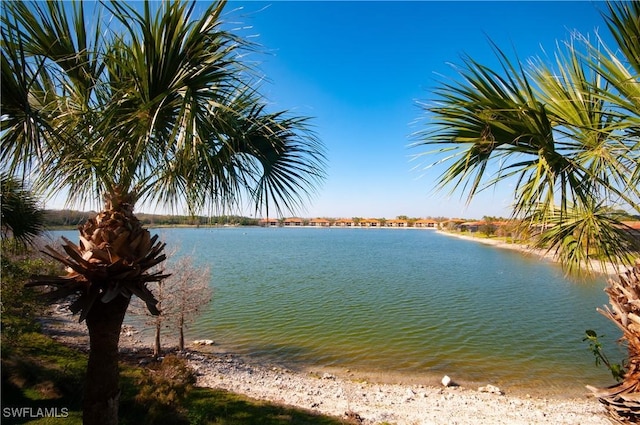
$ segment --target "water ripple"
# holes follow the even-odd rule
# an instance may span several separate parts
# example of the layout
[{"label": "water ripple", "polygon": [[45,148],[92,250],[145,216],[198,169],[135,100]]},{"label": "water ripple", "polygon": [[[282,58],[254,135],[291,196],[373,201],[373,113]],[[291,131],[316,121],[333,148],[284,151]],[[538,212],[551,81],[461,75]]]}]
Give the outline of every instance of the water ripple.
[{"label": "water ripple", "polygon": [[565,280],[557,266],[515,253],[420,230],[409,231],[346,229],[256,229],[170,229],[161,231],[169,246],[181,246],[184,253],[195,256],[195,262],[212,267],[214,299],[190,330],[192,337],[213,339],[240,352],[313,365],[401,372],[413,375],[425,373],[445,373],[497,384],[517,382],[524,387],[543,385],[566,389],[568,384],[582,389],[585,383],[609,383],[607,371],[593,367],[593,359],[582,340],[585,329],[592,328],[608,335],[604,342],[613,347],[619,332],[594,310],[607,302],[602,279],[578,284]]}]

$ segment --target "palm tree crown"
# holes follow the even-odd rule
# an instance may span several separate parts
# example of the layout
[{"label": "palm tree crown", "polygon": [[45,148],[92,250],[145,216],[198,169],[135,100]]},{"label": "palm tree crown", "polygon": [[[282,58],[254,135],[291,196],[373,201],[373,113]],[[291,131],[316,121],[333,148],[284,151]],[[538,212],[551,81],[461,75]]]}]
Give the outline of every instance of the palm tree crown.
[{"label": "palm tree crown", "polygon": [[[203,13],[204,19],[193,19],[196,3],[166,2],[152,10],[151,2],[145,2],[140,11],[122,2],[111,2],[92,17],[96,27],[88,27],[83,1],[67,5],[62,2],[32,3],[13,2],[6,5],[3,20],[2,85],[3,131],[2,158],[11,170],[32,173],[38,187],[54,191],[67,188],[72,201],[90,201],[108,195],[114,203],[125,194],[129,203],[141,200],[177,207],[183,205],[194,213],[209,203],[220,206],[237,205],[243,195],[256,201],[256,206],[269,202],[277,209],[299,207],[300,195],[309,195],[322,178],[324,161],[322,146],[309,130],[307,118],[287,117],[285,112],[269,113],[254,87],[256,82],[251,69],[240,61],[241,54],[253,46],[223,29],[221,17],[225,1],[211,3]],[[104,27],[101,14],[109,14],[110,25]]]},{"label": "palm tree crown", "polygon": [[439,180],[440,187],[451,186],[453,190],[462,189],[470,201],[477,192],[508,179],[515,184],[513,214],[527,225],[536,224],[548,229],[539,242],[555,251],[569,271],[575,271],[581,266],[591,267],[589,260],[594,254],[603,261],[630,265],[629,252],[640,250],[640,242],[611,214],[617,207],[640,213],[640,123],[638,58],[640,54],[638,39],[640,28],[638,23],[639,7],[637,3],[609,4],[611,15],[607,20],[620,45],[621,55],[617,56],[603,44],[595,46],[582,36],[577,36],[556,53],[556,64],[549,64],[541,60],[532,60],[525,64],[515,64],[494,44],[494,48],[502,70],[493,70],[469,57],[464,58],[459,80],[442,83],[435,93],[437,98],[424,108],[432,118],[433,127],[417,134],[417,146],[437,146],[431,153],[447,154],[437,162],[449,164]]}]

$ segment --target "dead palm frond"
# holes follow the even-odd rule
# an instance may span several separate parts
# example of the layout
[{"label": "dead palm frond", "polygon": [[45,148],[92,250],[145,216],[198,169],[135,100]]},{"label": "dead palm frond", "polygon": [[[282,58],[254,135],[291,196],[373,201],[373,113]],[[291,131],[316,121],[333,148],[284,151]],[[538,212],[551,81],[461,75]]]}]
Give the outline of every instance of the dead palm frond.
[{"label": "dead palm frond", "polygon": [[602,389],[588,386],[600,402],[604,404],[611,418],[615,421],[622,424],[634,424],[640,422],[640,259],[638,259],[634,267],[622,274],[616,279],[611,279],[608,286],[605,290],[609,296],[610,305],[599,310],[602,314],[616,324],[623,334],[622,339],[627,346],[628,352],[628,358],[625,365],[626,369],[622,382],[611,387]]}]

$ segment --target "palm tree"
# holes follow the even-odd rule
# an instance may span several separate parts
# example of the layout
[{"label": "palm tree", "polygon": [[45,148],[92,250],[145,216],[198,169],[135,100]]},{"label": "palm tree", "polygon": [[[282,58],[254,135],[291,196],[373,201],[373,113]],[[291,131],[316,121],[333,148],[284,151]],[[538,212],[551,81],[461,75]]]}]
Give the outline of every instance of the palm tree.
[{"label": "palm tree", "polygon": [[[634,141],[635,159],[637,166],[640,147],[640,3],[633,2],[626,4],[608,4],[609,14],[604,16],[607,24],[625,60],[619,60],[610,49],[592,49],[594,59],[592,66],[610,85],[613,89],[601,92],[602,99],[615,105],[619,115],[633,120],[633,124],[622,132],[622,136]],[[623,334],[621,340],[627,344],[627,355],[626,370],[622,382],[604,390],[591,388],[594,393],[606,407],[612,419],[620,423],[640,423],[640,319],[640,294],[638,290],[640,283],[640,259],[636,259],[634,267],[619,275],[617,280],[611,279],[606,291],[609,296],[609,306],[598,310],[619,327]],[[637,183],[640,178],[640,167],[630,168],[630,181],[637,189]]]},{"label": "palm tree", "polygon": [[[479,191],[505,181],[515,183],[513,214],[528,224],[542,224],[547,227],[570,220],[579,224],[580,231],[548,232],[542,240],[564,260],[563,264],[572,272],[579,266],[591,267],[586,256],[577,252],[589,250],[603,261],[630,265],[629,251],[638,248],[638,242],[615,216],[615,206],[639,212],[640,153],[640,118],[638,72],[637,57],[639,48],[637,41],[639,7],[637,3],[610,4],[610,27],[623,39],[634,38],[629,31],[635,30],[635,45],[629,43],[624,50],[625,60],[618,59],[606,47],[590,45],[586,39],[577,37],[556,54],[556,66],[534,59],[526,65],[512,63],[498,47],[494,45],[502,70],[495,71],[466,56],[459,71],[462,81],[443,82],[436,91],[436,101],[424,107],[434,120],[430,130],[417,133],[417,146],[437,146],[430,154],[444,155],[436,163],[451,163],[439,179],[439,188],[451,186],[453,191],[461,189],[470,201]],[[627,33],[621,28],[626,22]]]},{"label": "palm tree", "polygon": [[[591,221],[593,225],[583,227],[588,236],[585,240],[605,242],[607,249],[596,250],[602,260],[617,263],[628,263],[629,244],[637,248],[637,242],[615,217],[603,221],[593,217],[598,210],[620,204],[638,211],[640,192],[638,186],[638,137],[630,133],[637,130],[639,115],[619,114],[616,104],[606,101],[602,94],[607,88],[599,74],[587,79],[580,53],[569,45],[569,59],[559,56],[557,71],[537,62],[528,69],[511,64],[503,52],[496,48],[505,76],[467,57],[460,72],[463,82],[444,83],[436,92],[438,99],[425,109],[433,116],[434,126],[428,131],[419,133],[418,146],[445,145],[428,153],[447,154],[438,163],[453,162],[440,177],[439,188],[450,186],[466,193],[469,201],[481,190],[507,180],[515,182],[513,216],[524,219],[525,224],[542,224],[548,227],[571,216],[576,220]],[[592,267],[583,257],[576,254],[573,250],[588,249],[590,245],[568,244],[566,238],[544,240],[565,260],[563,264],[571,271],[580,266]],[[599,237],[603,231],[616,236],[604,241]]]},{"label": "palm tree", "polygon": [[[607,13],[603,15],[618,46],[618,51],[612,51],[601,39],[596,46],[579,34],[557,50],[554,64],[538,59],[523,64],[511,62],[502,50],[493,45],[501,67],[498,72],[466,56],[459,70],[460,81],[443,82],[436,91],[436,99],[424,108],[432,120],[433,128],[418,133],[416,146],[436,146],[429,154],[440,155],[432,165],[449,164],[439,179],[439,188],[451,187],[466,194],[469,201],[482,189],[506,182],[514,183],[513,216],[529,227],[545,228],[536,242],[554,252],[569,273],[594,269],[592,259],[625,267],[633,265],[632,254],[640,251],[640,239],[618,219],[615,210],[619,208],[640,213],[640,3],[636,2],[607,3]],[[628,287],[633,279],[624,274],[618,282],[612,281],[608,290],[613,311],[607,314],[622,327],[629,346],[629,370],[622,385],[611,392],[617,398],[620,391],[633,393],[629,400],[637,400],[640,378],[637,364],[640,364],[640,327],[636,328],[629,317],[640,317],[638,294],[630,295]],[[634,401],[634,416],[626,416],[638,419],[638,404]],[[635,301],[621,303],[620,293]]]},{"label": "palm tree", "polygon": [[[122,321],[132,295],[142,298],[151,312],[157,314],[156,302],[146,284],[167,277],[149,270],[164,260],[164,244],[142,227],[133,210],[140,202],[186,208],[191,214],[208,207],[232,208],[252,201],[256,208],[297,209],[323,178],[324,158],[322,145],[309,129],[307,118],[288,116],[286,112],[269,112],[256,88],[256,70],[242,62],[243,55],[257,48],[224,29],[222,17],[226,1],[215,1],[196,18],[196,2],[146,2],[137,8],[121,3],[41,2],[4,2],[2,22],[2,132],[1,159],[9,170],[32,180],[35,188],[53,193],[67,189],[70,202],[105,201],[99,214],[80,227],[79,244],[64,239],[63,253],[48,247],[45,252],[65,265],[69,273],[64,277],[41,276],[32,283],[55,286],[52,296],[78,295],[70,308],[86,321],[91,341],[82,419],[88,424],[117,424],[118,398],[118,341]],[[94,10],[84,13],[89,3]]]}]

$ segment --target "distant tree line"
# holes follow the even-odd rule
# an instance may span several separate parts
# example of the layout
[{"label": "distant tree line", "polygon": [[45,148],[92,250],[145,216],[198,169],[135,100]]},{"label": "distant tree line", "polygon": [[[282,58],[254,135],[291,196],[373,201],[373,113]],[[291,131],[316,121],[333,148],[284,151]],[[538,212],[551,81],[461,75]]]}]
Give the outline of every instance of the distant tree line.
[{"label": "distant tree line", "polygon": [[[136,215],[143,225],[148,226],[176,226],[187,225],[191,226],[224,225],[234,225],[247,226],[258,225],[258,219],[254,218],[235,215],[207,216],[194,216],[172,215],[150,214],[141,213]],[[97,213],[92,211],[86,212],[71,210],[45,210],[44,225],[49,228],[70,227],[75,227],[83,224],[90,218],[94,217]]]}]

